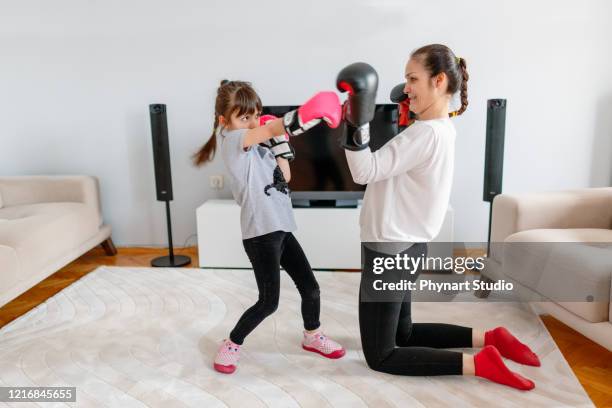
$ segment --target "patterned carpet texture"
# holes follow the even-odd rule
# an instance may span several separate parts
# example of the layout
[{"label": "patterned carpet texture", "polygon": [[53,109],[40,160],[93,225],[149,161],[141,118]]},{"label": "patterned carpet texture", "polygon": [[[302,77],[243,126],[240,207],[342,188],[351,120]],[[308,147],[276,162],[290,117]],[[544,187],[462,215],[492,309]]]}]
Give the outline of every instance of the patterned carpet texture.
[{"label": "patterned carpet texture", "polygon": [[[302,332],[299,295],[290,279],[283,273],[280,305],[278,311],[266,320],[247,338],[238,370],[234,375],[219,374],[212,369],[212,361],[220,340],[225,338],[243,311],[258,298],[252,270],[165,269],[101,267],[0,330],[0,386],[77,386],[77,402],[58,406],[101,407],[330,407],[466,407],[470,406],[533,407],[592,406],[591,402],[538,317],[524,304],[479,302],[417,303],[413,305],[414,321],[447,322],[487,329],[503,324],[533,348],[542,360],[542,367],[529,367],[507,362],[510,367],[536,382],[536,390],[523,392],[473,377],[450,376],[438,377],[400,377],[375,372],[367,367],[361,350],[357,312],[359,273],[316,272],[322,295],[322,327],[329,336],[341,342],[347,348],[347,355],[341,360],[329,360],[301,349]],[[50,404],[17,403],[15,407],[54,406]]]}]

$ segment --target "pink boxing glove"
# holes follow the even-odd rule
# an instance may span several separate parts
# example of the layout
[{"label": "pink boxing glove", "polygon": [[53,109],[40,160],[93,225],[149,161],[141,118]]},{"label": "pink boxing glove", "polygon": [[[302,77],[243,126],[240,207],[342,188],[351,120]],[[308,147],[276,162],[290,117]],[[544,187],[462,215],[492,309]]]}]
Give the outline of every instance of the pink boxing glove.
[{"label": "pink boxing glove", "polygon": [[277,119],[278,119],[276,116],[268,114],[260,116],[260,126],[264,126],[267,122]]},{"label": "pink boxing glove", "polygon": [[[275,157],[281,157],[290,161],[292,161],[295,157],[295,152],[292,146],[288,142],[289,137],[285,134],[276,136],[269,139],[260,144],[268,148],[271,150]],[[264,126],[268,122],[278,118],[273,115],[262,115],[260,118],[260,126]]]},{"label": "pink boxing glove", "polygon": [[335,92],[329,91],[324,91],[316,94],[296,110],[289,112],[283,116],[283,124],[288,135],[293,136],[300,135],[324,120],[330,128],[335,128],[339,126],[342,116],[342,110],[339,98]]}]

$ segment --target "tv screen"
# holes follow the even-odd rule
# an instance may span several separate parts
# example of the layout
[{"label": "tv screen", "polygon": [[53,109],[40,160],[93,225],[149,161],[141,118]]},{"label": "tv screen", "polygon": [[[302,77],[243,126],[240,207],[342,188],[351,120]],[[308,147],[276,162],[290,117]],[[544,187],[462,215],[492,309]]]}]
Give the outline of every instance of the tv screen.
[{"label": "tv screen", "polygon": [[[296,151],[295,159],[291,163],[291,179],[289,183],[293,199],[320,200],[329,200],[358,199],[363,197],[364,186],[354,183],[347,164],[344,150],[341,145],[341,141],[343,126],[331,130],[326,124],[321,123],[301,135],[291,138],[290,142]],[[396,104],[377,104],[375,112],[375,116],[370,124],[371,134],[370,148],[374,151],[381,147],[398,133],[398,113]],[[264,106],[262,114],[270,114],[280,117],[289,111],[299,108],[296,106]]]}]

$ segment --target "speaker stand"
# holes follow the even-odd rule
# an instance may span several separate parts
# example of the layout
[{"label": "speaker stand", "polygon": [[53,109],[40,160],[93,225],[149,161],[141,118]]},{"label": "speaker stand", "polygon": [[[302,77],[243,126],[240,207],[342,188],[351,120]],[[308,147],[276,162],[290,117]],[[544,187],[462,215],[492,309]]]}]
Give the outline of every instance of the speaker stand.
[{"label": "speaker stand", "polygon": [[493,201],[489,202],[489,212],[488,229],[487,248],[486,256],[490,258],[490,251],[491,235],[492,215],[493,203],[491,202]]},{"label": "speaker stand", "polygon": [[185,266],[191,263],[190,257],[181,255],[174,255],[172,236],[171,222],[170,205],[168,200],[165,200],[166,206],[167,225],[169,248],[169,255],[156,258],[151,261],[151,265],[154,267],[180,267]]}]

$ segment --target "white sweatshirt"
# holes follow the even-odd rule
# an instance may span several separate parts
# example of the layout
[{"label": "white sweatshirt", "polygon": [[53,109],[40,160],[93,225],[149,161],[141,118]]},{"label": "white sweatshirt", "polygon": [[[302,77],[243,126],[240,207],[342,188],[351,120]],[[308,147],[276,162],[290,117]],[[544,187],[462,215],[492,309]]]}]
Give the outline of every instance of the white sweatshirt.
[{"label": "white sweatshirt", "polygon": [[439,233],[448,207],[453,175],[456,129],[449,118],[417,121],[373,153],[369,148],[359,151],[346,151],[347,160],[354,181],[359,184],[367,184],[360,216],[361,242],[429,242]]}]

